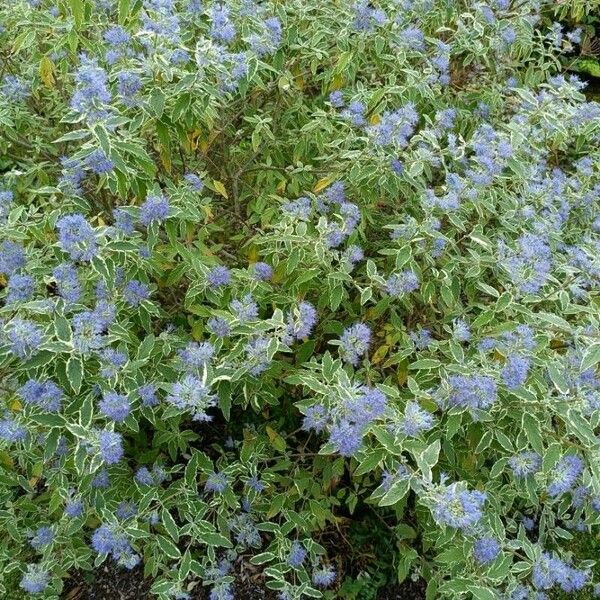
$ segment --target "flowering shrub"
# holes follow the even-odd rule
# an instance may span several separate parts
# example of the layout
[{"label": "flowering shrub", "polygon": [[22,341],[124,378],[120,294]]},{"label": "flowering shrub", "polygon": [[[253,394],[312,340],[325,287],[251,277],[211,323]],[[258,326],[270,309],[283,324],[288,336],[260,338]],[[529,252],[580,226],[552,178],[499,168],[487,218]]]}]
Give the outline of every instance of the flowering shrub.
[{"label": "flowering shrub", "polygon": [[571,53],[583,34],[552,22],[552,1],[385,0],[381,2],[134,0],[14,0],[0,8],[1,85],[0,396],[0,567],[24,593],[57,599],[69,573],[113,561],[126,570],[142,564],[159,599],[185,598],[194,585],[210,586],[212,600],[233,599],[232,583],[240,563],[256,565],[281,599],[336,598],[344,571],[324,533],[365,507],[377,513],[397,548],[393,560],[399,581],[414,573],[428,580],[427,598],[472,597],[479,600],[545,598],[548,591],[593,589],[592,561],[574,562],[566,544],[574,531],[591,532],[600,522],[600,329],[598,285],[600,281],[600,104],[586,100],[584,83],[560,73],[560,58]]}]

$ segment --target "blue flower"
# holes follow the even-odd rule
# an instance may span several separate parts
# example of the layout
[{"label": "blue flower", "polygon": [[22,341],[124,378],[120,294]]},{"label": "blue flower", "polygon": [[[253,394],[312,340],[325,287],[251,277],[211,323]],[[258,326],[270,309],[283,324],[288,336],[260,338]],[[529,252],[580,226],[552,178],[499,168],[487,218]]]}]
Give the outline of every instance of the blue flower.
[{"label": "blue flower", "polygon": [[121,520],[126,520],[132,518],[137,515],[138,509],[134,502],[121,501],[118,505],[115,511],[116,517]]},{"label": "blue flower", "polygon": [[471,335],[470,330],[466,322],[462,319],[458,319],[454,322],[454,326],[453,335],[454,339],[460,342],[469,342]]},{"label": "blue flower", "polygon": [[30,379],[20,388],[18,392],[23,401],[27,404],[36,406],[48,412],[59,412],[63,396],[63,390],[50,380],[41,381]]},{"label": "blue flower", "polygon": [[59,244],[62,249],[69,254],[70,258],[74,261],[91,261],[97,254],[97,243],[94,229],[89,224],[81,214],[73,214],[62,217],[57,223],[57,227],[59,235]]},{"label": "blue flower", "polygon": [[199,176],[193,173],[187,173],[184,178],[185,180],[190,186],[194,191],[200,192],[204,188],[204,184]]},{"label": "blue flower", "polygon": [[305,411],[302,428],[307,431],[311,430],[311,429],[318,433],[322,432],[325,428],[328,422],[328,415],[324,406],[320,404],[315,404],[315,405],[308,407]]},{"label": "blue flower", "polygon": [[111,94],[108,85],[108,79],[106,71],[103,68],[99,67],[96,59],[90,59],[82,53],[81,58],[81,65],[75,75],[76,89],[71,100],[71,108],[76,112],[84,116],[90,124],[107,118],[109,113],[107,107],[111,100]]},{"label": "blue flower", "polygon": [[336,108],[343,108],[344,106],[343,94],[340,90],[336,90],[331,92],[329,96],[329,101],[332,106]]},{"label": "blue flower", "polygon": [[369,327],[362,323],[357,323],[345,329],[340,339],[340,353],[343,360],[350,363],[354,366],[357,366],[361,358],[368,350],[371,338],[371,331]]},{"label": "blue flower", "polygon": [[427,329],[421,329],[417,332],[412,332],[408,335],[413,342],[418,350],[422,350],[427,348],[433,341],[430,331]]},{"label": "blue flower", "polygon": [[571,489],[583,471],[584,463],[578,456],[572,455],[568,455],[561,458],[553,469],[550,482],[547,489],[550,496],[554,498],[563,494]]},{"label": "blue flower", "polygon": [[50,545],[54,540],[55,536],[54,532],[51,527],[47,526],[42,526],[36,530],[35,534],[31,537],[30,542],[31,546],[36,550],[40,550],[46,546]]},{"label": "blue flower", "polygon": [[402,295],[419,289],[419,281],[415,273],[409,270],[406,270],[402,272],[403,273],[391,275],[387,281],[385,288],[388,294],[395,297],[398,297]]},{"label": "blue flower", "polygon": [[116,464],[123,458],[124,452],[122,445],[122,437],[119,433],[108,430],[102,430],[97,432],[98,437],[99,451],[103,461],[108,464]]},{"label": "blue flower", "polygon": [[0,245],[0,273],[11,275],[26,265],[26,256],[24,248],[20,244],[9,240],[5,240]]},{"label": "blue flower", "polygon": [[449,405],[463,408],[478,409],[486,409],[492,406],[497,398],[497,389],[495,381],[489,377],[476,375],[470,376],[457,375],[447,378],[451,388],[449,399]]},{"label": "blue flower", "polygon": [[414,131],[419,118],[414,104],[410,103],[405,106],[393,112],[387,112],[383,114],[378,124],[369,128],[374,140],[375,144],[385,147],[389,146],[393,146],[398,149],[403,149],[407,146]]},{"label": "blue flower", "polygon": [[225,473],[219,472],[214,472],[209,475],[204,487],[205,491],[209,492],[218,493],[222,493],[227,487],[229,482],[227,477]]},{"label": "blue flower", "polygon": [[542,460],[539,454],[529,451],[524,451],[519,454],[514,456],[509,459],[509,464],[511,467],[515,476],[519,478],[525,477],[537,473],[541,467]]},{"label": "blue flower", "polygon": [[219,287],[228,285],[231,280],[231,275],[230,270],[223,266],[217,266],[208,271],[206,278],[210,288],[215,289]]},{"label": "blue flower", "polygon": [[544,552],[540,558],[534,565],[532,571],[532,580],[533,584],[537,589],[546,590],[551,589],[554,585],[558,584],[563,591],[569,593],[581,590],[587,583],[589,576],[589,572],[575,569],[558,558]]},{"label": "blue flower", "polygon": [[235,298],[230,304],[230,309],[241,324],[258,319],[258,313],[259,309],[258,306],[250,294],[246,294],[241,300]]},{"label": "blue flower", "polygon": [[14,199],[14,195],[12,191],[0,188],[0,222],[5,219],[8,215],[10,210],[10,206]]},{"label": "blue flower", "polygon": [[298,219],[302,221],[308,221],[312,211],[312,207],[310,199],[306,197],[302,197],[283,204],[281,208],[284,215],[290,217]]},{"label": "blue flower", "polygon": [[92,480],[92,487],[99,489],[107,489],[110,485],[110,480],[108,471],[106,469],[102,469]]},{"label": "blue flower", "polygon": [[336,448],[340,455],[348,457],[355,455],[357,451],[361,448],[364,431],[364,426],[344,418],[330,426],[330,433],[329,442]]},{"label": "blue flower", "polygon": [[150,296],[150,291],[148,285],[135,279],[131,279],[126,285],[123,291],[123,296],[126,303],[132,307],[138,307],[143,300],[147,300]]},{"label": "blue flower", "polygon": [[163,195],[149,195],[140,207],[140,221],[142,225],[146,226],[150,225],[153,221],[160,222],[164,221],[169,216],[170,208],[168,201]]},{"label": "blue flower", "polygon": [[193,420],[198,421],[209,421],[213,418],[207,414],[206,410],[216,404],[216,399],[214,395],[210,393],[210,389],[196,376],[188,374],[180,381],[173,385],[172,392],[165,400],[182,410],[190,410],[193,415]]},{"label": "blue flower", "polygon": [[149,407],[158,405],[159,401],[156,395],[156,389],[155,385],[151,384],[146,384],[138,388],[138,394],[142,402],[142,406],[149,406]]},{"label": "blue flower", "polygon": [[80,353],[85,355],[104,346],[104,336],[102,335],[105,329],[104,324],[96,313],[89,311],[85,311],[75,315],[72,320],[73,328],[73,347]]},{"label": "blue flower", "polygon": [[66,502],[65,508],[65,515],[70,518],[75,518],[79,517],[83,514],[84,510],[84,505],[83,500],[79,499],[71,499]]},{"label": "blue flower", "polygon": [[246,362],[250,373],[254,375],[259,375],[267,369],[271,361],[268,355],[269,339],[265,337],[258,337],[245,344]]},{"label": "blue flower", "polygon": [[253,265],[253,269],[254,279],[261,281],[265,281],[271,279],[273,275],[273,271],[272,267],[268,264],[263,262],[258,262]]},{"label": "blue flower", "polygon": [[405,435],[412,437],[418,436],[421,432],[429,430],[433,426],[434,420],[432,415],[428,412],[424,410],[415,402],[409,401],[406,406],[404,414],[404,418],[402,424],[402,430]]},{"label": "blue flower", "polygon": [[102,414],[116,422],[122,422],[129,416],[131,409],[131,405],[127,396],[118,394],[115,392],[104,393],[102,400],[99,403],[99,408]]},{"label": "blue flower", "polygon": [[233,40],[236,34],[236,29],[229,17],[230,13],[230,9],[224,5],[219,5],[215,4],[212,8],[211,15],[211,25],[210,34],[216,41],[228,44]]},{"label": "blue flower", "polygon": [[546,240],[539,236],[527,233],[518,238],[518,250],[512,250],[504,244],[500,244],[499,251],[499,262],[508,272],[513,283],[519,291],[525,294],[537,294],[545,284],[550,275],[553,265],[552,252]]},{"label": "blue flower", "polygon": [[117,76],[117,88],[118,94],[122,97],[123,103],[127,106],[134,106],[136,102],[135,98],[138,93],[143,87],[142,81],[140,77],[137,73],[130,71],[120,71]]},{"label": "blue flower", "polygon": [[366,107],[362,102],[358,101],[352,101],[345,110],[341,113],[344,118],[350,121],[353,125],[357,127],[361,127],[365,126],[367,122],[365,117],[366,111]]},{"label": "blue flower", "polygon": [[39,349],[44,337],[42,329],[38,325],[31,321],[17,318],[14,318],[6,325],[5,330],[11,352],[20,358],[26,358],[35,354]]},{"label": "blue flower", "polygon": [[227,321],[221,317],[211,317],[207,323],[207,327],[209,331],[218,337],[224,338],[230,336],[231,328]]},{"label": "blue flower", "polygon": [[313,584],[317,587],[324,588],[328,587],[333,584],[336,578],[336,574],[335,569],[332,565],[323,565],[313,570],[312,576],[312,580]]},{"label": "blue flower", "polygon": [[101,175],[109,173],[114,169],[114,162],[100,149],[94,149],[85,159],[85,167],[97,175]]},{"label": "blue flower", "polygon": [[207,363],[211,360],[214,354],[215,350],[214,346],[208,342],[197,343],[195,342],[190,342],[186,347],[178,352],[180,358],[184,363],[187,368],[193,370],[202,368]]},{"label": "blue flower", "polygon": [[317,313],[315,307],[309,302],[304,301],[299,303],[298,308],[288,313],[286,331],[284,338],[284,342],[289,344],[296,340],[301,340],[307,338],[311,333],[317,321]]},{"label": "blue flower", "polygon": [[82,287],[78,279],[77,269],[71,263],[63,263],[54,268],[53,272],[53,276],[56,282],[58,294],[69,304],[77,303],[81,299],[82,293]]},{"label": "blue flower", "polygon": [[35,290],[35,280],[29,275],[14,274],[9,277],[7,288],[6,304],[11,304],[17,302],[27,302],[33,297]]},{"label": "blue flower", "polygon": [[43,592],[49,584],[50,576],[49,572],[38,565],[27,565],[27,571],[23,576],[20,582],[20,587],[27,592],[31,594],[37,594]]},{"label": "blue flower", "polygon": [[16,103],[25,101],[31,95],[31,87],[29,83],[13,75],[6,75],[2,82],[1,90],[2,94],[8,101]]},{"label": "blue flower", "polygon": [[482,509],[486,499],[486,494],[477,490],[471,491],[460,489],[456,483],[445,487],[437,493],[434,500],[433,515],[436,520],[440,525],[445,525],[457,529],[469,530],[483,517]]},{"label": "blue flower", "polygon": [[294,568],[299,568],[302,564],[306,558],[307,552],[300,542],[296,540],[292,544],[292,546],[287,558],[287,564]]},{"label": "blue flower", "polygon": [[509,390],[513,390],[519,388],[526,382],[530,364],[530,360],[529,358],[517,355],[512,355],[507,358],[506,363],[501,373],[502,378],[506,386]]},{"label": "blue flower", "polygon": [[106,42],[112,46],[117,46],[124,45],[128,44],[131,38],[130,34],[121,26],[113,26],[108,30],[104,33],[103,37]]},{"label": "blue flower", "polygon": [[154,479],[151,472],[147,467],[143,466],[138,469],[134,477],[137,482],[141,485],[151,486],[154,485]]},{"label": "blue flower", "polygon": [[401,46],[406,49],[416,52],[423,52],[425,49],[425,36],[422,30],[413,26],[408,26],[399,32],[398,38]]},{"label": "blue flower", "polygon": [[473,551],[474,558],[481,565],[491,562],[499,555],[501,549],[498,540],[492,537],[484,537],[475,541]]},{"label": "blue flower", "polygon": [[24,440],[27,436],[27,430],[16,422],[13,418],[7,417],[0,419],[0,438],[6,442],[13,443]]}]

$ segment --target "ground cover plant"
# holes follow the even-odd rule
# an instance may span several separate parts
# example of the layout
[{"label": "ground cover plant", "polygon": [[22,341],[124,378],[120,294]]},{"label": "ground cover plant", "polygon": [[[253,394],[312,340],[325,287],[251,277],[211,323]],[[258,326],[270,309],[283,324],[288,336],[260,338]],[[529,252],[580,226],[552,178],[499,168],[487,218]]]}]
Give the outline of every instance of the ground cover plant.
[{"label": "ground cover plant", "polygon": [[544,599],[558,593],[594,595],[593,554],[574,553],[573,536],[595,536],[600,519],[600,178],[600,106],[568,67],[590,34],[586,27],[562,26],[556,16],[579,20],[593,13],[593,4],[506,0],[265,1],[133,0],[15,0],[0,7],[0,573],[0,594],[8,598],[60,598],[72,573],[93,571],[105,562],[120,569],[143,569],[158,599],[184,599],[205,586],[212,600],[232,600],[237,572],[252,569],[281,600],[308,598],[373,598],[379,581],[365,580],[347,537],[385,555],[382,578],[425,580],[427,598]]}]

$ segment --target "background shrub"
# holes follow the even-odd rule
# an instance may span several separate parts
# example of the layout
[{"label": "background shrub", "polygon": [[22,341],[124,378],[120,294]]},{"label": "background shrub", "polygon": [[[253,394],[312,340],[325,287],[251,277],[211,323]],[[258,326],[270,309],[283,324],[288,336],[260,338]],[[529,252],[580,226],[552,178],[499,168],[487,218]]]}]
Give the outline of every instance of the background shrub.
[{"label": "background shrub", "polygon": [[[582,80],[559,72],[581,43],[583,32],[552,21],[557,5],[533,1],[392,0],[379,3],[291,2],[136,0],[16,1],[2,6],[0,251],[2,414],[0,422],[0,554],[5,594],[59,597],[66,575],[111,561],[128,570],[142,563],[158,598],[184,598],[193,584],[210,585],[212,599],[229,600],[239,564],[253,564],[282,599],[354,597],[358,557],[337,551],[346,533],[388,555],[380,571],[401,581],[410,575],[427,579],[427,597],[544,598],[549,591],[593,590],[592,559],[573,560],[568,540],[600,523],[599,249],[599,173],[600,105],[586,98]],[[566,18],[580,20],[591,13],[580,2]]]}]

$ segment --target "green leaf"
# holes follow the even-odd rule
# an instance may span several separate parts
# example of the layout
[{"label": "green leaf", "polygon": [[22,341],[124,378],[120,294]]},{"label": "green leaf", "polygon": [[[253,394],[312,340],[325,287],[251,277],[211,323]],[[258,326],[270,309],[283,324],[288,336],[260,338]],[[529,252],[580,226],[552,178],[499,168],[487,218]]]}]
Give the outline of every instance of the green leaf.
[{"label": "green leaf", "polygon": [[472,585],[467,589],[473,594],[473,598],[477,600],[498,600],[498,596],[496,594],[493,589]]},{"label": "green leaf", "polygon": [[539,420],[529,413],[524,413],[522,419],[522,427],[526,434],[527,438],[533,449],[541,455],[544,455],[544,445],[542,440],[541,427]]},{"label": "green leaf", "polygon": [[83,366],[82,362],[80,358],[76,356],[72,356],[68,359],[66,371],[68,379],[72,389],[77,395],[79,392],[81,387],[83,375]]},{"label": "green leaf", "polygon": [[126,21],[129,16],[130,6],[130,0],[118,0],[118,21],[122,26]]},{"label": "green leaf", "polygon": [[250,559],[250,563],[254,565],[261,565],[271,561],[275,559],[276,555],[271,552],[265,552],[254,556]]},{"label": "green leaf", "polygon": [[35,423],[49,427],[64,427],[68,424],[65,419],[62,415],[56,414],[35,414],[30,416],[30,419]]},{"label": "green leaf", "polygon": [[179,540],[179,530],[175,521],[170,513],[167,509],[163,509],[162,514],[162,523],[168,533],[176,544]]},{"label": "green leaf", "polygon": [[158,535],[156,539],[159,547],[162,552],[170,558],[174,559],[178,559],[182,556],[176,545],[164,536]]},{"label": "green leaf", "polygon": [[440,367],[442,363],[436,359],[420,359],[410,364],[408,368],[411,370],[427,370]]},{"label": "green leaf", "polygon": [[596,366],[600,361],[600,344],[593,344],[584,352],[581,364],[581,370],[585,371]]},{"label": "green leaf", "polygon": [[226,537],[222,535],[217,533],[212,533],[204,532],[198,535],[199,541],[203,542],[210,546],[223,547],[229,548],[233,547],[231,541]]},{"label": "green leaf", "polygon": [[369,454],[365,458],[361,460],[358,466],[355,470],[353,474],[355,476],[359,476],[371,471],[377,467],[381,462],[387,454],[384,450],[380,448]]},{"label": "green leaf", "polygon": [[379,502],[379,506],[390,506],[395,504],[401,500],[405,497],[409,490],[410,485],[408,480],[400,480],[392,484],[388,492],[383,496]]},{"label": "green leaf", "polygon": [[547,366],[548,373],[551,379],[558,391],[562,394],[567,394],[569,391],[569,385],[565,378],[563,374],[563,370],[558,363],[554,362],[550,362]]}]

